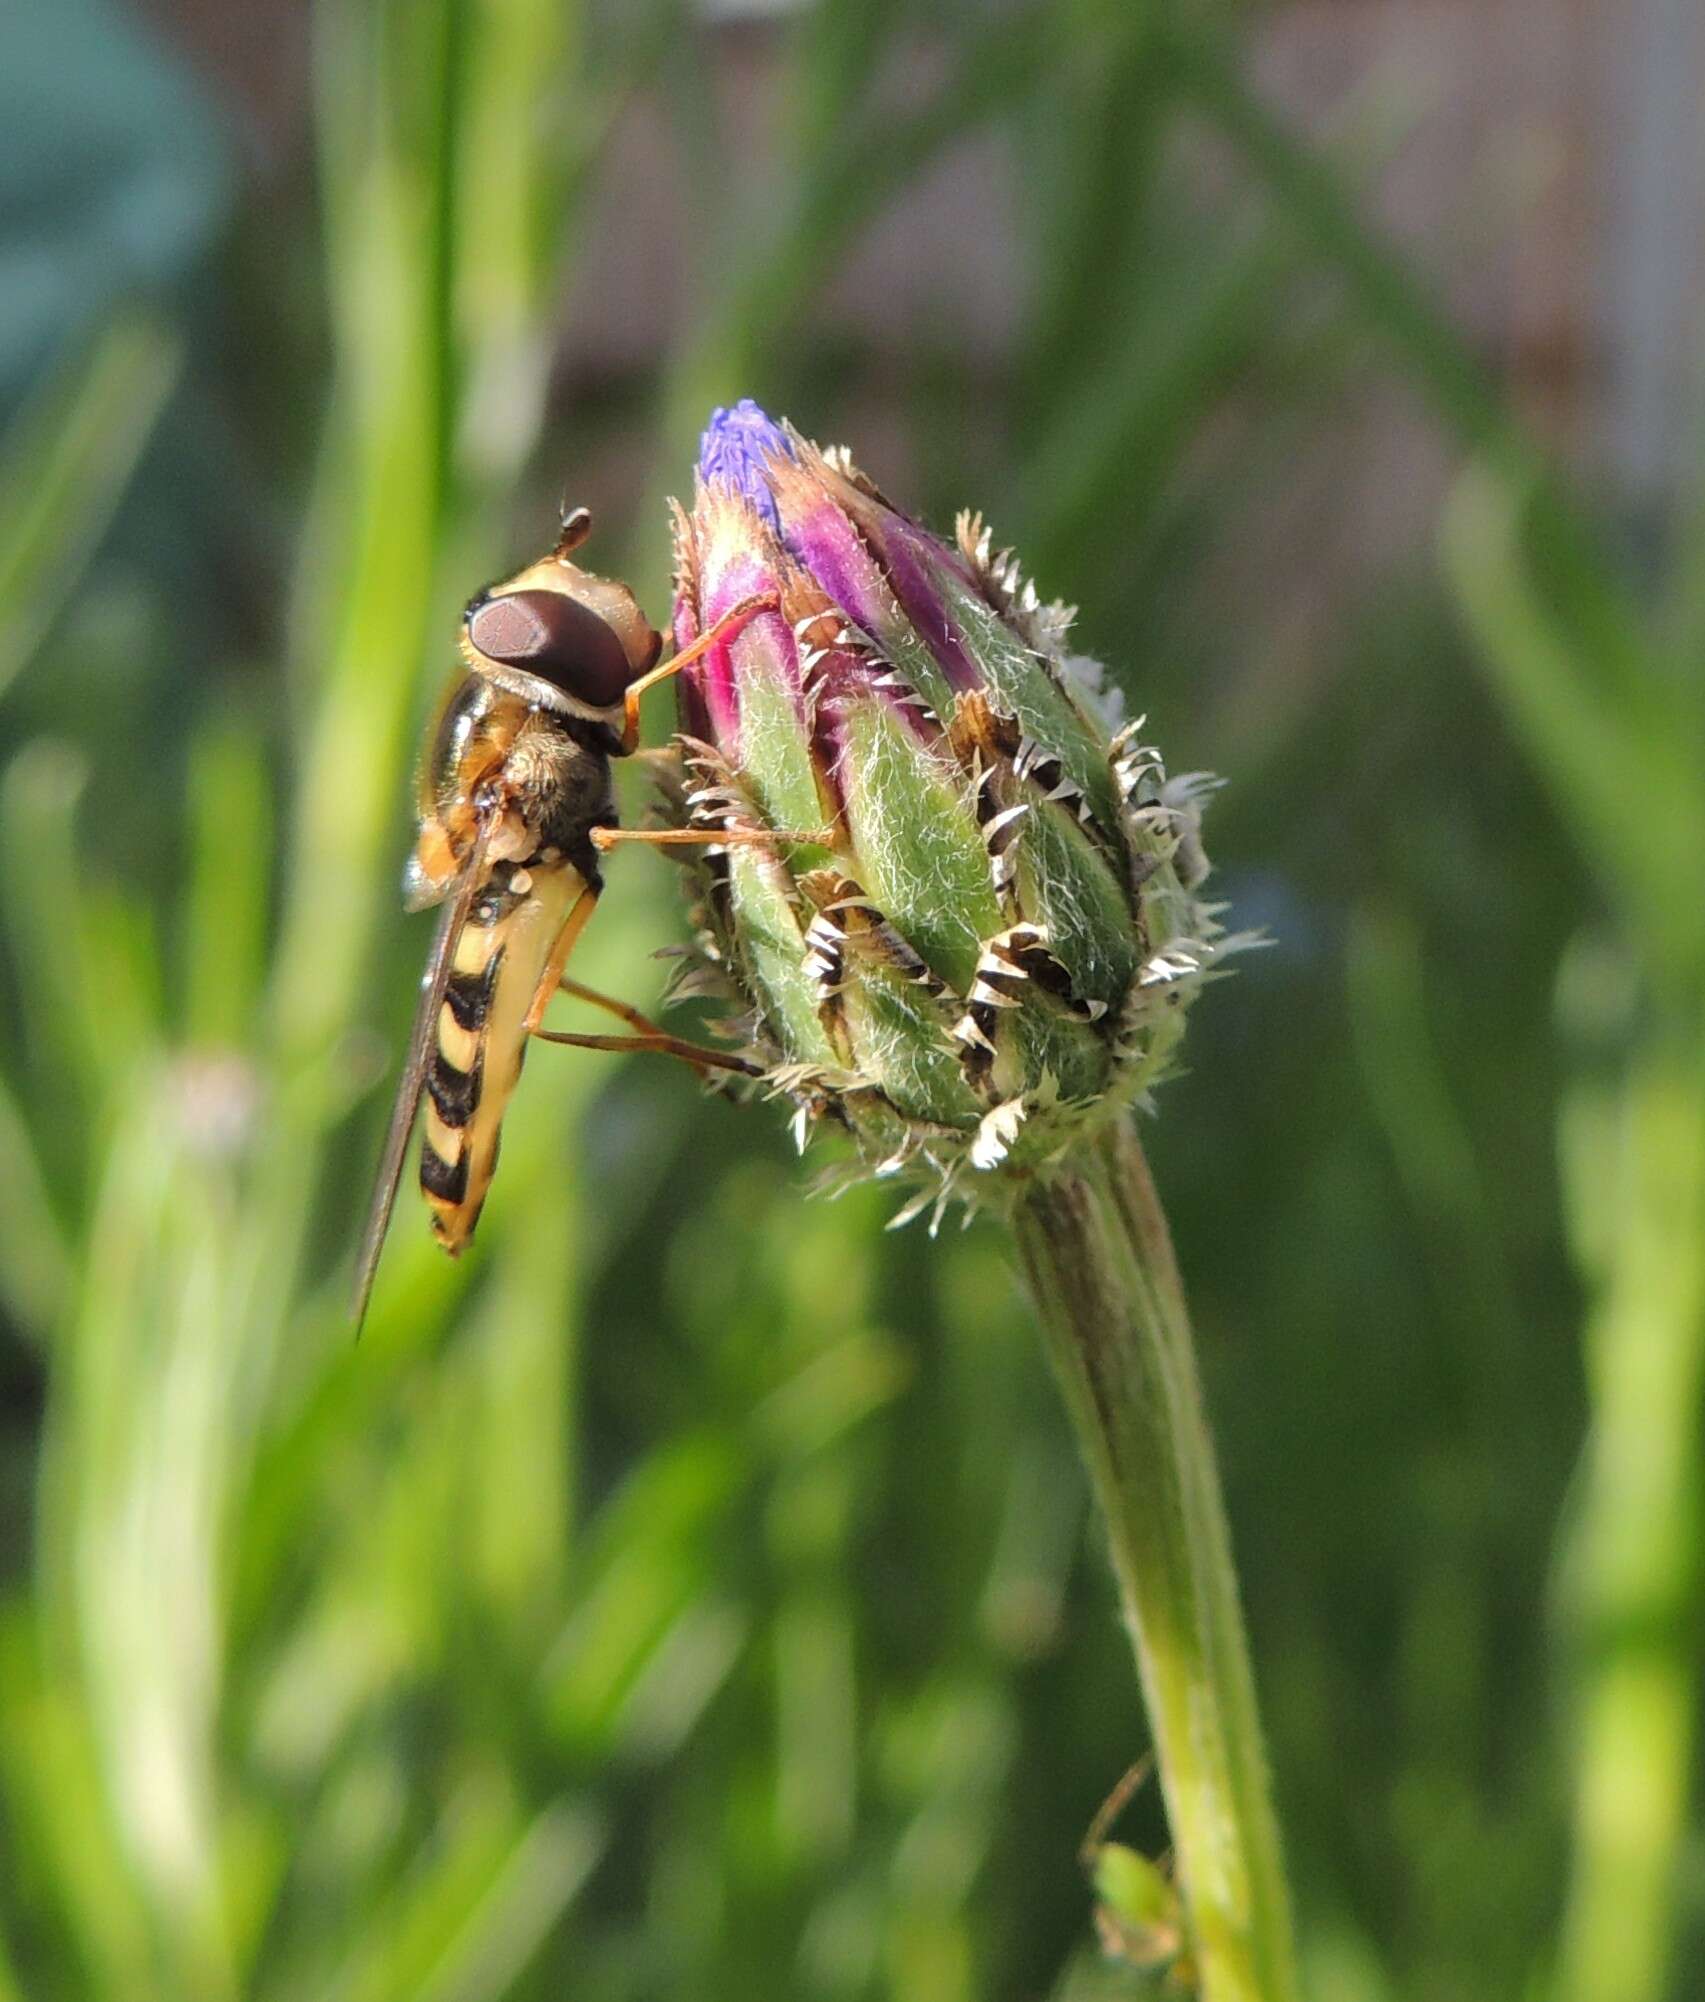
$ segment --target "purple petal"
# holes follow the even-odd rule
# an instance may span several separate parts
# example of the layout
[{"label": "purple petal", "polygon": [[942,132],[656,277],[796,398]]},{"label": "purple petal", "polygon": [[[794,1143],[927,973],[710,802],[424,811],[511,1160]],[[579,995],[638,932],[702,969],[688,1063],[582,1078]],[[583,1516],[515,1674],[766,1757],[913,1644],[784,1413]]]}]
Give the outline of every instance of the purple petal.
[{"label": "purple petal", "polygon": [[777,456],[792,457],[792,449],[785,434],[752,399],[746,398],[730,407],[715,409],[702,435],[698,465],[700,479],[707,487],[722,486],[738,493],[774,527],[780,525],[768,477],[768,463]]},{"label": "purple petal", "polygon": [[982,675],[965,647],[935,577],[950,553],[933,537],[885,505],[870,498],[808,455],[803,464],[775,467],[771,483],[779,510],[782,536],[789,550],[840,608],[885,651],[894,644],[896,626],[908,623],[925,642],[956,690],[979,686]]},{"label": "purple petal", "polygon": [[934,538],[888,509],[871,509],[868,520],[887,568],[888,584],[956,689],[974,688],[982,682],[981,672],[969,653],[932,574],[932,566],[946,567],[949,552]]}]

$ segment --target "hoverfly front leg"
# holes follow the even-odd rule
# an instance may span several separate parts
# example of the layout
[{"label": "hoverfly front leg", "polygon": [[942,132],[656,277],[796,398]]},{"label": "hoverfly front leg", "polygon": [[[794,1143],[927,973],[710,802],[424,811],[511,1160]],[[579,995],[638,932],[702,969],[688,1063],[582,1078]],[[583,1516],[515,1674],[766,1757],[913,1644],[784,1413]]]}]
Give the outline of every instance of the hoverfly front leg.
[{"label": "hoverfly front leg", "polygon": [[640,728],[640,699],[647,690],[674,675],[700,657],[714,645],[731,635],[758,614],[779,609],[779,598],[774,592],[755,595],[739,602],[689,645],[631,683],[625,691],[622,755],[631,755],[638,747]]}]

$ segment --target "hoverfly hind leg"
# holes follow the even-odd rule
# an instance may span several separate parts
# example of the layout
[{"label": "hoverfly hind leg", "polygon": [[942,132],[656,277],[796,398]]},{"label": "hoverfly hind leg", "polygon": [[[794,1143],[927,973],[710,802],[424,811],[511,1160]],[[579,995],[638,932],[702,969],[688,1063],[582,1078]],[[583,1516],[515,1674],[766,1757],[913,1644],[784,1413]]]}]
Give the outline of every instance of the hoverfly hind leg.
[{"label": "hoverfly hind leg", "polygon": [[563,980],[565,966],[581,934],[596,908],[600,892],[592,881],[586,880],[566,919],[547,959],[525,1018],[524,1028],[527,1035],[536,1034],[550,1000]]},{"label": "hoverfly hind leg", "polygon": [[764,1075],[760,1069],[744,1059],[661,1032],[625,1036],[585,1034],[542,1030],[535,1031],[535,1039],[571,1047],[614,1053],[657,1052],[684,1062],[701,1075],[712,1069],[754,1078]]},{"label": "hoverfly hind leg", "polygon": [[630,1036],[589,1036],[566,1032],[535,1030],[537,1038],[569,1046],[615,1052],[644,1050],[669,1055],[689,1064],[702,1079],[710,1069],[752,1076],[760,1073],[743,1059],[671,1035],[636,1007],[565,976],[559,981],[559,991],[623,1020],[636,1033]]}]

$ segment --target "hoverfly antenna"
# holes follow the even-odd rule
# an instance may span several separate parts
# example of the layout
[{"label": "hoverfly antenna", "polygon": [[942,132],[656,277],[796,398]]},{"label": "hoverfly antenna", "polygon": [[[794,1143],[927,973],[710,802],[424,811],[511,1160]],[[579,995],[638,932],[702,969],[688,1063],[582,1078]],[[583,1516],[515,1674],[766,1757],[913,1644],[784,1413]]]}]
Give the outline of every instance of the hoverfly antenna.
[{"label": "hoverfly antenna", "polygon": [[592,517],[590,510],[583,506],[571,506],[565,496],[559,505],[561,531],[555,553],[558,558],[565,558],[586,540],[591,531]]}]

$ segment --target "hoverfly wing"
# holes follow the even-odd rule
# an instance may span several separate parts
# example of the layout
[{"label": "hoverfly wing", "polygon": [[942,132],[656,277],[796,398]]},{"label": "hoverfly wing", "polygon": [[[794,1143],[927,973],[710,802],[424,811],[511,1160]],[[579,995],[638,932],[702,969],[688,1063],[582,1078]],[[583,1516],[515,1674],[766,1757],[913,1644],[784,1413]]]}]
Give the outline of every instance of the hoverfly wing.
[{"label": "hoverfly wing", "polygon": [[391,1216],[433,1049],[436,1026],[444,1004],[458,940],[484,884],[488,828],[482,823],[466,863],[443,904],[424,973],[405,1065],[399,1084],[361,1243],[352,1300],[352,1310],[358,1336],[363,1323]]}]

